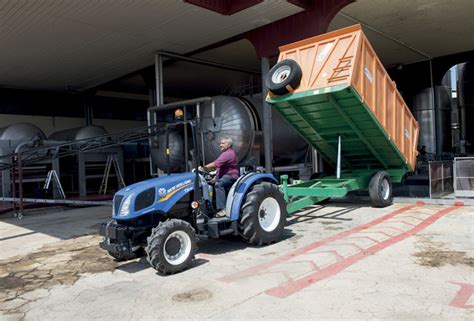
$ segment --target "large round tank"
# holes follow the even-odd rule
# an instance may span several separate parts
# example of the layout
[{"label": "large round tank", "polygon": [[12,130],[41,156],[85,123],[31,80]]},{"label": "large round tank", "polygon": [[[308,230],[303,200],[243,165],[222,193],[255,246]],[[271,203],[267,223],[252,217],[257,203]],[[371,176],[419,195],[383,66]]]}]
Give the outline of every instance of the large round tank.
[{"label": "large round tank", "polygon": [[49,140],[66,141],[71,141],[78,140],[87,139],[107,134],[107,131],[101,126],[94,126],[86,126],[74,128],[69,129],[55,132],[51,134],[48,138]]},{"label": "large round tank", "polygon": [[[262,95],[252,97],[240,98],[225,96],[219,96],[213,97],[215,105],[215,115],[212,119],[212,103],[201,104],[200,111],[201,122],[199,130],[203,134],[198,137],[199,146],[204,146],[202,153],[204,162],[208,163],[216,159],[220,154],[219,142],[222,137],[230,137],[233,142],[233,148],[236,152],[240,165],[262,165],[264,155],[262,127],[263,117]],[[272,113],[274,166],[288,165],[303,162],[306,154],[308,145],[277,113]],[[170,171],[184,171],[184,146],[182,130],[178,128],[177,132],[171,132],[169,140],[170,148]],[[167,163],[165,151],[165,134],[153,140],[151,148],[151,153],[154,163],[162,170],[167,170]],[[192,148],[192,140],[189,136],[189,148]]]},{"label": "large round tank", "polygon": [[180,131],[178,127],[176,130],[171,130],[169,133],[169,150],[170,148],[169,164],[166,154],[166,135],[157,136],[152,139],[152,143],[150,151],[153,162],[159,168],[165,171],[176,172],[181,172],[185,170],[184,151],[184,141],[182,131]]},{"label": "large round tank", "polygon": [[0,140],[23,141],[27,141],[33,139],[34,137],[38,137],[45,140],[45,135],[41,129],[34,125],[29,123],[19,123],[15,124],[0,128]]}]

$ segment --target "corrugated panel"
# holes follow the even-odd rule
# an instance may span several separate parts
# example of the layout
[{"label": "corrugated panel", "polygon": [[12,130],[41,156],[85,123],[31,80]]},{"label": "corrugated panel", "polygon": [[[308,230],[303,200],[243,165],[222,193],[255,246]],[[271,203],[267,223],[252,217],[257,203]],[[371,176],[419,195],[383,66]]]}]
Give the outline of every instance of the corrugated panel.
[{"label": "corrugated panel", "polygon": [[152,64],[155,51],[164,50],[180,53],[189,52],[298,12],[302,9],[283,1],[266,1],[230,16],[225,16],[176,0],[147,1],[143,0],[127,1],[110,0],[106,1],[87,0],[75,1],[45,0],[47,1],[18,1],[0,2],[0,85],[11,87],[57,89],[63,89],[68,86],[84,89],[97,85]]}]

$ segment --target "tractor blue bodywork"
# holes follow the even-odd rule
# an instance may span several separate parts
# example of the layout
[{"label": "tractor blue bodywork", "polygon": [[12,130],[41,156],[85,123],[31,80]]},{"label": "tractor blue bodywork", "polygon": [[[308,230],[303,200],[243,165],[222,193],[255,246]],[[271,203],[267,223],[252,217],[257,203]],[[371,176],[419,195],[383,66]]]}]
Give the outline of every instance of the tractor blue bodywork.
[{"label": "tractor blue bodywork", "polygon": [[[182,199],[188,194],[194,191],[194,185],[195,173],[187,172],[188,173],[173,174],[143,181],[129,186],[118,191],[114,196],[112,217],[117,220],[129,220],[152,213],[161,213],[165,215],[172,209],[174,205]],[[249,173],[239,178],[232,187],[229,193],[226,207],[230,220],[234,221],[239,219],[241,206],[249,189],[257,182],[265,181],[277,184],[279,183],[272,174],[256,173]],[[201,177],[199,184],[202,190],[202,194],[205,199],[209,199],[208,186],[205,180]],[[128,202],[128,211],[121,211],[126,205]]]}]

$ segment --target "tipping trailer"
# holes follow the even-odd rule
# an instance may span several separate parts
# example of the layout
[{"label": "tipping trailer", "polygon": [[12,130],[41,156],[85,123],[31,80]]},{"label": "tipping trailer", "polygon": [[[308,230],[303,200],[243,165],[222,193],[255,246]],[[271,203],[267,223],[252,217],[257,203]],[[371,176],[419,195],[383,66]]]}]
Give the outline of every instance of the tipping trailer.
[{"label": "tipping trailer", "polygon": [[349,191],[368,190],[374,207],[383,207],[392,204],[392,182],[400,182],[407,172],[413,171],[416,162],[418,137],[418,124],[363,33],[360,24],[349,27],[280,47],[279,61],[270,71],[265,83],[269,89],[267,101],[335,170],[335,175],[323,178],[289,184],[287,177],[282,177],[281,190],[287,203],[287,212],[292,213],[304,207],[335,197],[344,197]]}]

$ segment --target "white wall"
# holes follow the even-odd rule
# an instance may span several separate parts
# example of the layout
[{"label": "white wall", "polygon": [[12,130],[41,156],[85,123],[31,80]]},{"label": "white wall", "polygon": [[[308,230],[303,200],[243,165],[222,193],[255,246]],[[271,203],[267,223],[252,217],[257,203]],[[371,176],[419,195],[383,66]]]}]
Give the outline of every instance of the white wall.
[{"label": "white wall", "polygon": [[[48,136],[54,132],[67,129],[84,126],[86,124],[84,118],[62,117],[54,117],[42,116],[24,115],[0,114],[0,128],[17,123],[31,123],[37,126]],[[104,126],[109,133],[145,126],[147,125],[146,121],[111,120],[109,119],[93,119],[93,125]]]}]

